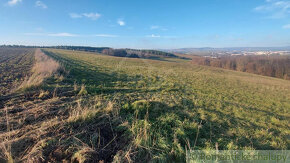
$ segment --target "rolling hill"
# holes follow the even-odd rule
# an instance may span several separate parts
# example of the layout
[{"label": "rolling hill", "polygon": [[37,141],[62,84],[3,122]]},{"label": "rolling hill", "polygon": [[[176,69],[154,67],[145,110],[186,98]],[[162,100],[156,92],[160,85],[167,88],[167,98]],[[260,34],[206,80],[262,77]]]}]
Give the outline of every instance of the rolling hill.
[{"label": "rolling hill", "polygon": [[[42,162],[46,161],[57,162],[65,161],[70,162],[96,162],[100,161],[111,162],[148,162],[164,162],[168,161],[185,162],[186,149],[217,149],[221,150],[248,149],[273,150],[290,149],[289,135],[290,105],[290,81],[247,73],[191,64],[189,61],[174,57],[162,61],[139,58],[118,57],[84,51],[43,48],[41,52],[38,48],[34,59],[30,51],[23,51],[17,55],[29,55],[20,62],[14,57],[7,58],[9,52],[0,51],[1,61],[5,58],[7,62],[0,62],[0,66],[11,66],[19,64],[28,63],[31,68],[30,74],[23,72],[27,79],[22,79],[14,85],[18,87],[12,92],[1,94],[0,119],[1,161],[13,160],[17,162]],[[43,82],[28,82],[31,77]],[[47,69],[42,65],[51,65]],[[35,69],[36,66],[44,68]],[[21,85],[25,81],[25,86]]]}]

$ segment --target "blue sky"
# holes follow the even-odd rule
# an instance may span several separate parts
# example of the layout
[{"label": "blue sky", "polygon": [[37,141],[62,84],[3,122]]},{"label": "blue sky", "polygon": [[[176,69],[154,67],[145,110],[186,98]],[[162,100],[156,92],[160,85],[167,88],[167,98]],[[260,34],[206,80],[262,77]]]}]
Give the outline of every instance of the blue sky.
[{"label": "blue sky", "polygon": [[0,44],[46,45],[72,45],[95,46],[106,46],[118,48],[175,48],[198,47],[221,47],[290,46],[290,0],[44,0],[40,1],[36,0],[0,0]]}]

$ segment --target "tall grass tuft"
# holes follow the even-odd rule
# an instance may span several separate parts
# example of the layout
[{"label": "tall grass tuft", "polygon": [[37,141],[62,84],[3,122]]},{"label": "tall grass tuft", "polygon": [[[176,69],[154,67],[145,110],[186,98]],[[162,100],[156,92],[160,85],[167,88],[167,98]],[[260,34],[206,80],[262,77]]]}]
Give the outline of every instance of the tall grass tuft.
[{"label": "tall grass tuft", "polygon": [[78,94],[79,95],[87,95],[88,93],[86,89],[84,83],[81,87],[81,89]]},{"label": "tall grass tuft", "polygon": [[0,162],[2,157],[6,160],[5,161],[9,163],[13,163],[14,162],[11,151],[11,145],[9,141],[10,141],[10,127],[9,120],[8,109],[6,106],[5,110],[6,114],[6,121],[8,136],[1,142],[0,146],[0,150],[2,154],[2,156],[0,155],[1,157],[0,158]]},{"label": "tall grass tuft", "polygon": [[45,79],[49,77],[54,73],[60,68],[60,64],[49,57],[43,53],[40,49],[36,49],[35,54],[35,58],[36,62],[32,69],[32,74],[30,77],[26,77],[26,78],[20,86],[19,89],[25,89],[33,86],[37,86],[41,84],[43,81]]}]

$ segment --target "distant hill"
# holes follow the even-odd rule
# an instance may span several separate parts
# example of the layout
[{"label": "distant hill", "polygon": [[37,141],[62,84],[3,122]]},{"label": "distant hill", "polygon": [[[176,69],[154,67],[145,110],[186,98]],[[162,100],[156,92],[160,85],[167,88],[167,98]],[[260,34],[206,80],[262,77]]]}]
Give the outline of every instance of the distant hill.
[{"label": "distant hill", "polygon": [[217,67],[222,68],[239,71],[257,74],[267,76],[279,78],[287,80],[290,80],[290,56],[278,56],[280,55],[274,56],[265,56],[261,55],[263,56],[224,56],[216,58],[204,57],[196,56],[192,57],[192,63],[202,65]]},{"label": "distant hill", "polygon": [[161,58],[178,58],[185,59],[187,58],[177,56],[177,55],[171,53],[154,50],[145,50],[127,49],[104,49],[101,53],[108,55],[120,57],[140,58],[156,59]]},{"label": "distant hill", "polygon": [[58,49],[73,50],[90,52],[101,53],[107,55],[119,57],[138,58],[154,59],[161,60],[163,59],[161,58],[176,58],[181,59],[192,60],[189,58],[178,56],[169,52],[168,52],[157,50],[129,49],[128,48],[122,49],[116,49],[108,47],[100,47],[80,46],[34,46],[14,45],[0,45],[0,47],[4,47],[23,48],[51,48]]},{"label": "distant hill", "polygon": [[178,56],[174,54],[167,52],[160,51],[156,50],[149,50],[129,49],[115,49],[107,47],[94,47],[76,46],[53,46],[49,47],[45,47],[48,48],[61,49],[72,50],[85,51],[90,52],[94,52],[101,53],[107,55],[121,57],[138,58],[157,59],[166,58],[170,58],[189,59],[187,58]]},{"label": "distant hill", "polygon": [[102,50],[108,49],[112,49],[108,47],[93,47],[77,46],[49,46],[51,47],[46,47],[49,48],[61,49],[72,50],[85,51],[90,52],[94,52],[101,53],[104,51]]},{"label": "distant hill", "polygon": [[240,51],[290,51],[290,46],[285,46],[287,47],[237,47],[219,48],[213,48],[209,47],[199,48],[189,48],[171,49],[163,49],[161,50],[167,52],[172,53],[176,53],[187,54],[197,52],[223,52]]}]

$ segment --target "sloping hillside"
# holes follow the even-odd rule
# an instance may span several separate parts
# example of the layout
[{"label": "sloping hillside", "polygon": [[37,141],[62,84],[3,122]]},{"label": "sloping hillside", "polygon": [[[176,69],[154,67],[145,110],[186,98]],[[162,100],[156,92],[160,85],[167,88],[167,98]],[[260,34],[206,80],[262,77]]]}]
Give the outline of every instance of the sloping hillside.
[{"label": "sloping hillside", "polygon": [[245,72],[257,74],[267,76],[275,77],[287,80],[290,80],[290,56],[276,55],[268,56],[264,55],[260,56],[250,55],[248,56],[224,56],[217,58],[202,57],[196,56],[192,56],[192,63],[196,64],[216,67],[228,69]]},{"label": "sloping hillside", "polygon": [[59,64],[58,70],[43,80],[42,84],[21,90],[5,96],[1,96],[4,107],[0,108],[0,123],[1,161],[8,160],[32,162],[59,162],[63,161],[74,162],[89,161],[122,162],[167,161],[184,162],[186,148],[205,149],[290,149],[289,135],[290,81],[210,67],[195,65],[185,61],[170,62],[137,58],[125,58],[102,55],[87,52],[53,49],[43,49],[44,53]]},{"label": "sloping hillside", "polygon": [[52,48],[69,50],[73,50],[90,52],[101,53],[107,55],[119,57],[139,58],[155,59],[159,60],[163,58],[175,58],[184,59],[188,59],[190,58],[180,57],[174,54],[156,50],[148,50],[128,49],[115,49],[107,47],[93,47],[73,46],[57,46],[55,47],[49,47],[47,48]]}]

